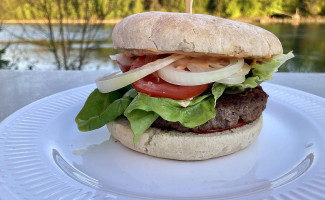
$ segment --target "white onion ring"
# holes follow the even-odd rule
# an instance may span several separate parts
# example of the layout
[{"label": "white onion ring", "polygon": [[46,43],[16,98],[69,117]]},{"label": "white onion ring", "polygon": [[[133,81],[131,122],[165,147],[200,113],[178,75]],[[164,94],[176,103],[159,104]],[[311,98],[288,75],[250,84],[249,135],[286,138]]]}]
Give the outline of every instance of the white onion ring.
[{"label": "white onion ring", "polygon": [[182,55],[174,54],[173,55],[154,61],[142,66],[142,67],[126,72],[122,74],[115,73],[108,75],[103,76],[97,79],[96,82],[97,87],[101,93],[107,93],[121,88],[126,86],[152,73],[186,56]]},{"label": "white onion ring", "polygon": [[176,69],[173,65],[169,65],[159,70],[158,71],[158,75],[164,80],[172,84],[179,85],[191,86],[196,85],[200,85],[218,81],[228,77],[240,70],[244,64],[244,59],[240,59],[236,60],[235,59],[231,59],[229,65],[224,67],[224,68],[213,70],[215,71],[199,72],[191,72],[183,70]]},{"label": "white onion ring", "polygon": [[225,84],[238,84],[244,82],[246,79],[246,77],[245,77],[249,72],[251,68],[247,63],[244,63],[243,67],[237,72],[234,74],[224,79],[222,79],[218,81],[217,82]]},{"label": "white onion ring", "polygon": [[134,59],[131,58],[121,53],[121,54],[110,55],[111,60],[116,61],[121,65],[124,66],[130,66],[134,60]]}]

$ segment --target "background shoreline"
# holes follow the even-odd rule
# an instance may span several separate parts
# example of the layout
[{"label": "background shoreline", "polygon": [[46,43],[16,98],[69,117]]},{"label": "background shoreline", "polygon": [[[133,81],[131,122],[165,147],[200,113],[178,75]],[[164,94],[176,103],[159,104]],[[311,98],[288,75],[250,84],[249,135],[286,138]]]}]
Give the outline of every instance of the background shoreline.
[{"label": "background shoreline", "polygon": [[[288,17],[284,18],[266,17],[240,18],[234,19],[232,20],[239,21],[240,21],[248,23],[259,23],[263,24],[282,23],[289,23],[314,24],[312,23],[319,24],[325,24],[325,16],[317,16],[313,17],[302,17],[298,20]],[[109,24],[113,25],[119,22],[123,18],[114,18],[116,19],[98,20],[94,19],[89,21],[82,20],[72,19],[63,20],[62,23],[65,24],[83,24],[87,23],[94,24]],[[37,19],[33,20],[29,19],[10,19],[8,20],[0,20],[0,24],[47,24],[49,20],[45,19]],[[60,20],[51,20],[52,25],[53,24],[61,24]]]},{"label": "background shoreline", "polygon": [[[62,21],[63,24],[83,24],[87,23],[94,24],[116,24],[123,19],[119,18],[115,18],[117,19],[100,20],[96,20],[96,19],[88,21],[89,20],[85,20],[79,19],[80,20],[75,19],[71,19],[65,20]],[[12,19],[8,20],[0,20],[0,24],[47,24],[49,20],[45,19],[37,19],[33,20],[27,19]],[[52,18],[51,23],[54,24],[59,24],[61,23],[60,20],[53,20]]]}]

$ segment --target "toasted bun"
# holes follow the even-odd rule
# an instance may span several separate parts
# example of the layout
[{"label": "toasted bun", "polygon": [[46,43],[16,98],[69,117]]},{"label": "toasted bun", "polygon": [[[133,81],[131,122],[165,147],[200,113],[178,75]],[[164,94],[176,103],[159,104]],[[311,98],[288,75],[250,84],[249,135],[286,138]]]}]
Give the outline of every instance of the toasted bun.
[{"label": "toasted bun", "polygon": [[120,118],[107,124],[108,129],[113,137],[121,142],[125,146],[136,151],[153,156],[163,158],[179,160],[203,160],[222,156],[234,153],[247,147],[256,139],[260,132],[262,127],[262,116],[253,122],[244,126],[226,131],[207,134],[181,133],[174,131],[165,131],[155,128],[149,128],[145,133],[140,136],[139,140],[135,145],[133,142],[133,135],[128,122],[126,118]]},{"label": "toasted bun", "polygon": [[199,53],[217,55],[243,57],[268,57],[283,53],[282,45],[277,37],[269,31],[253,25],[245,23],[202,14],[175,13],[163,12],[147,12],[132,15],[125,18],[116,25],[112,33],[112,37],[114,45],[117,49],[130,50],[135,54],[143,54],[143,52],[166,53],[166,52],[175,53]]}]

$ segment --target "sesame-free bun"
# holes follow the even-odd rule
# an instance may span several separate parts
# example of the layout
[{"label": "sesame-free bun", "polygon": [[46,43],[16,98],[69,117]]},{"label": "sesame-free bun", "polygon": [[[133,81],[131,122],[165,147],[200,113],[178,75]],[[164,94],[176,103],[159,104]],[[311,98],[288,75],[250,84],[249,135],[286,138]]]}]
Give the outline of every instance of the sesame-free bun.
[{"label": "sesame-free bun", "polygon": [[159,12],[145,12],[128,16],[118,23],[113,30],[112,37],[115,48],[132,52],[133,54],[158,53],[199,53],[211,55],[233,56],[240,57],[269,57],[273,55],[282,54],[283,52],[282,46],[278,38],[272,33],[259,27],[249,24],[208,15],[198,14]]},{"label": "sesame-free bun", "polygon": [[243,149],[250,145],[256,139],[260,132],[262,127],[262,116],[258,118],[258,119],[251,123],[241,127],[220,132],[206,134],[182,133],[174,131],[165,131],[155,128],[149,128],[141,135],[138,142],[134,144],[133,141],[133,135],[128,120],[123,117],[108,123],[107,126],[111,135],[125,146],[133,150],[156,157],[179,160],[204,160],[218,157],[234,153]]}]

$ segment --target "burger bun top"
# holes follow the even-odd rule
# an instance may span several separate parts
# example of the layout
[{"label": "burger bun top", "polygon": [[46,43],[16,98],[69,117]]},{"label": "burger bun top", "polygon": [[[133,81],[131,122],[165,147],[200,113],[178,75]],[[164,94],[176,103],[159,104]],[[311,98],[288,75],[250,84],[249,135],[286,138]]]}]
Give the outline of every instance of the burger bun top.
[{"label": "burger bun top", "polygon": [[272,33],[264,29],[250,24],[212,16],[208,15],[198,14],[159,12],[145,12],[128,16],[118,23],[113,30],[112,37],[115,48],[132,52],[134,54],[138,55],[146,53],[153,53],[157,54],[164,53],[180,53],[189,54],[194,53],[240,57],[269,57],[283,53],[282,45],[278,38]]}]

